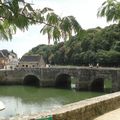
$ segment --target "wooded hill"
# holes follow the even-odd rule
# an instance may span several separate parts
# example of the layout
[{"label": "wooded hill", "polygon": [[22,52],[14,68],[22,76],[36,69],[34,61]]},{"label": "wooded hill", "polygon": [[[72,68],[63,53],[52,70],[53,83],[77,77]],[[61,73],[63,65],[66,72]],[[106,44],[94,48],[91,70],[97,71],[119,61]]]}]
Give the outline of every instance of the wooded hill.
[{"label": "wooded hill", "polygon": [[46,62],[47,63],[61,65],[83,65],[88,66],[88,64],[92,64],[96,65],[96,63],[99,63],[101,67],[102,66],[120,66],[120,24],[113,24],[115,25],[111,25],[104,28],[97,27],[97,28],[90,29],[81,31],[80,32],[79,34],[70,38],[69,41],[63,42],[53,45],[39,45],[31,50],[27,53],[25,53],[31,55],[36,54],[43,55]]}]

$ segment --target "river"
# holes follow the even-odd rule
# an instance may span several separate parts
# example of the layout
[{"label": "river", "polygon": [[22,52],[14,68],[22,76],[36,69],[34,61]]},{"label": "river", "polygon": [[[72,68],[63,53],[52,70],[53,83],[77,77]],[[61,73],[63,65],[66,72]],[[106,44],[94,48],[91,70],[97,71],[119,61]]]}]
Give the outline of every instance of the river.
[{"label": "river", "polygon": [[18,115],[23,115],[32,114],[40,112],[48,112],[51,110],[53,110],[62,106],[66,104],[67,104],[78,101],[88,98],[98,96],[105,94],[106,93],[100,92],[83,92],[77,91],[70,89],[64,89],[46,88],[41,88],[22,86],[0,86],[0,101],[1,101],[5,104],[6,108],[5,110],[1,111],[0,112],[0,116],[5,118],[12,117]]}]

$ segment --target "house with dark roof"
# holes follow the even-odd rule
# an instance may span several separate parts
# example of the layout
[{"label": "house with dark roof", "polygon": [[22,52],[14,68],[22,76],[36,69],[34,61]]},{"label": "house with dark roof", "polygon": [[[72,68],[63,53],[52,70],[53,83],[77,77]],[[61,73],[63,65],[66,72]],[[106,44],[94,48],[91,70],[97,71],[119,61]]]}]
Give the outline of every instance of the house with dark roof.
[{"label": "house with dark roof", "polygon": [[0,69],[13,69],[17,66],[18,62],[17,54],[12,51],[14,50],[10,51],[9,51],[5,49],[1,50],[0,51]]},{"label": "house with dark roof", "polygon": [[22,57],[19,62],[18,67],[21,68],[36,68],[45,67],[46,65],[44,60],[42,56],[36,55],[26,55]]},{"label": "house with dark roof", "polygon": [[8,61],[6,57],[3,53],[1,49],[0,51],[0,69],[4,69],[5,64],[6,66],[7,61]]}]

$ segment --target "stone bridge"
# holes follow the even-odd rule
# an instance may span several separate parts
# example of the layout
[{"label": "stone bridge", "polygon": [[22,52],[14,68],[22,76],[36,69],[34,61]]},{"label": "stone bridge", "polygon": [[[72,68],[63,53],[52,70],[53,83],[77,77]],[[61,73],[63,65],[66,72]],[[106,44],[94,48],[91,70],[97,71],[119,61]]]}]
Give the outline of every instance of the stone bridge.
[{"label": "stone bridge", "polygon": [[33,69],[28,68],[24,68],[12,70],[1,70],[0,73],[0,84],[3,85],[9,84],[28,85],[32,85],[40,87],[52,87],[65,88],[69,88],[71,87],[71,83],[74,82],[75,85],[77,90],[87,90],[100,91],[104,89],[104,81],[105,79],[112,80],[112,90],[113,92],[118,91],[120,90],[120,68],[98,68],[92,67],[94,68],[84,67],[69,67],[63,66],[65,67],[58,67],[40,68],[31,68]]}]

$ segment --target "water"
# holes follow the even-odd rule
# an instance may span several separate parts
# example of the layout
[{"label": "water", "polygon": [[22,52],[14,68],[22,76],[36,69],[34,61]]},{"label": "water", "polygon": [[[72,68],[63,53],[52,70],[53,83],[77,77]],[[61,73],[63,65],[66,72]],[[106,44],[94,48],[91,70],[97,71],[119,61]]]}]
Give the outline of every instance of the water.
[{"label": "water", "polygon": [[51,110],[53,110],[62,106],[66,104],[67,104],[78,101],[88,98],[98,96],[105,94],[106,93],[94,92],[78,92],[74,90],[61,89],[47,88],[40,88],[21,86],[0,86],[0,101],[1,101],[5,104],[6,108],[5,110],[1,111],[0,112],[0,117],[6,117],[6,118],[18,115],[24,115],[37,113],[42,112],[47,112]]}]

